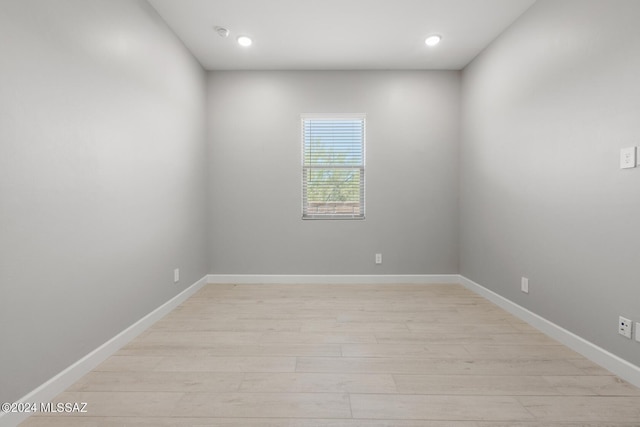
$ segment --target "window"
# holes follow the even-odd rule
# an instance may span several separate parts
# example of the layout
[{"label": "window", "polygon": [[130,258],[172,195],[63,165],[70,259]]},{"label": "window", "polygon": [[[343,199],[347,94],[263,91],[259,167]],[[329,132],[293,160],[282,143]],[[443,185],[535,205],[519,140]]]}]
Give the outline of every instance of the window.
[{"label": "window", "polygon": [[365,114],[333,115],[306,115],[301,115],[302,123],[302,170],[302,190],[303,196],[302,219],[364,219],[365,215],[364,191],[365,187]]}]

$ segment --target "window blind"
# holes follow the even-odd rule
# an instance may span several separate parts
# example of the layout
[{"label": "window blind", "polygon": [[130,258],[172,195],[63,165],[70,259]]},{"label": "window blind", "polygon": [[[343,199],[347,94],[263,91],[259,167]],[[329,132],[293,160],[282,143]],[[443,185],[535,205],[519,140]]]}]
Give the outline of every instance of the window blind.
[{"label": "window blind", "polygon": [[365,116],[361,114],[338,117],[330,116],[323,117],[302,115],[302,131],[303,159],[302,182],[303,203],[302,212],[303,219],[363,219],[365,212]]}]

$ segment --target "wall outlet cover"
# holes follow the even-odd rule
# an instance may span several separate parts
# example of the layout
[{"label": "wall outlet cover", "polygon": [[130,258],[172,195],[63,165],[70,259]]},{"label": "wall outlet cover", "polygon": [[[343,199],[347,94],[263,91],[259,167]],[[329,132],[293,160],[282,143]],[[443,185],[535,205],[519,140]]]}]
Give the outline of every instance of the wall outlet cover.
[{"label": "wall outlet cover", "polygon": [[624,148],[620,150],[620,169],[632,168],[636,168],[636,146]]},{"label": "wall outlet cover", "polygon": [[629,319],[619,316],[618,329],[618,333],[623,336],[629,339],[631,339],[632,335],[632,321]]},{"label": "wall outlet cover", "polygon": [[521,280],[521,291],[528,294],[529,292],[529,285],[528,278],[524,277],[522,277]]}]

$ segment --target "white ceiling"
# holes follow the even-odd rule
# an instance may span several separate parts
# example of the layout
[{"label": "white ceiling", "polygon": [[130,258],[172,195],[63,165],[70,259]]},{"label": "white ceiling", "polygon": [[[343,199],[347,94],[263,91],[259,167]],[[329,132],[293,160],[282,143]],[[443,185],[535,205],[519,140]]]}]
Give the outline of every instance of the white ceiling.
[{"label": "white ceiling", "polygon": [[[339,70],[362,69],[462,69],[481,51],[527,9],[533,4],[535,0],[148,0],[207,70]],[[442,34],[443,40],[437,47],[429,48],[423,43],[426,36],[433,33]],[[253,46],[241,48],[235,41],[238,35],[249,35],[253,40]],[[214,26],[227,27],[231,33],[225,40],[216,34]]]}]

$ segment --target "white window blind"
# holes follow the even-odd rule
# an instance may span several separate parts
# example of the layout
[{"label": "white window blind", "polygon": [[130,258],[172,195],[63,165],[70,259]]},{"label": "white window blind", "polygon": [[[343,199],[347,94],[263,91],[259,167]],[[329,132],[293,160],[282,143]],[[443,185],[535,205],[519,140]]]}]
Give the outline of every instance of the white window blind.
[{"label": "white window blind", "polygon": [[303,219],[364,219],[365,213],[365,116],[361,114],[335,116],[302,115],[303,171],[302,169]]}]

